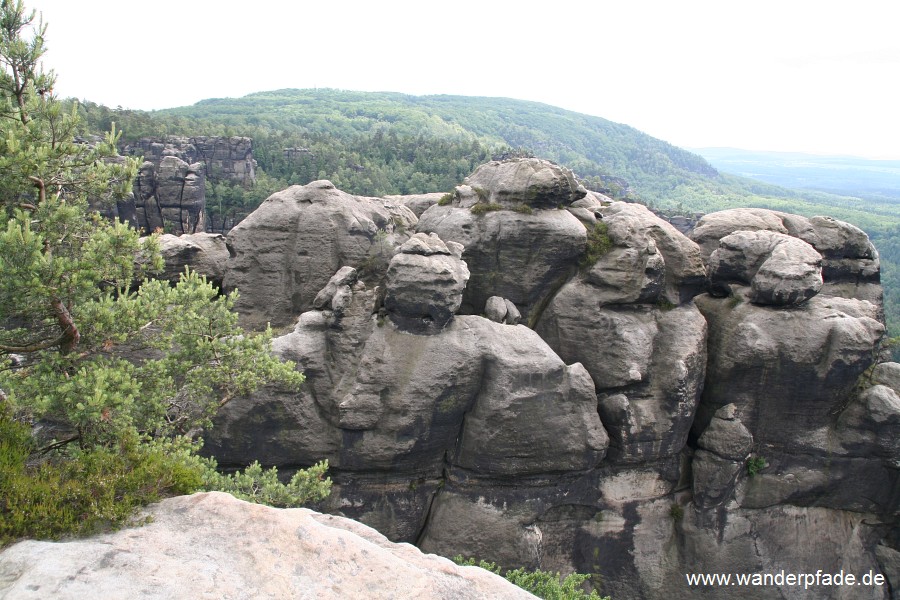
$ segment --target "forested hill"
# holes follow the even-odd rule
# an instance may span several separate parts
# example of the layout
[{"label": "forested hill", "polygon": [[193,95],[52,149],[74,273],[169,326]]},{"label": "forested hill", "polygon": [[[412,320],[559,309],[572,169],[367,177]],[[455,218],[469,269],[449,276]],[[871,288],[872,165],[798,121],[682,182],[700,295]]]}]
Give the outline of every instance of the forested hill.
[{"label": "forested hill", "polygon": [[890,315],[900,311],[900,283],[894,265],[900,256],[889,242],[900,232],[900,205],[891,199],[842,196],[808,190],[793,190],[717,171],[702,157],[645,134],[629,126],[543,104],[512,99],[451,96],[414,96],[399,94],[324,90],[274,90],[232,99],[208,99],[190,106],[151,112],[112,109],[86,102],[81,107],[86,123],[93,131],[106,130],[116,121],[125,142],[152,135],[236,135],[252,137],[260,174],[258,188],[250,191],[218,185],[208,193],[211,211],[249,211],[273,190],[326,177],[348,192],[372,196],[449,191],[479,164],[504,153],[529,153],[568,166],[592,188],[617,197],[631,197],[658,209],[682,213],[705,212],[740,206],[755,206],[812,215],[829,215],[858,225],[871,235],[882,254]]}]

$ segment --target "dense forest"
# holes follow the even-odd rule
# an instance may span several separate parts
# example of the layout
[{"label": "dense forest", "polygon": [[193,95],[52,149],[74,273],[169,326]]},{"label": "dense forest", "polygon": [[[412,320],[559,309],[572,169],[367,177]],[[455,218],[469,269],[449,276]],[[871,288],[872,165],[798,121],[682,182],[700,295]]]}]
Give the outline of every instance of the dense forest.
[{"label": "dense forest", "polygon": [[114,109],[84,101],[79,107],[86,132],[108,131],[113,122],[122,133],[122,145],[150,135],[234,135],[251,137],[259,168],[256,187],[247,190],[210,179],[206,195],[212,224],[243,217],[271,193],[287,186],[324,178],[350,193],[373,196],[449,191],[478,165],[495,157],[524,154],[548,158],[571,168],[589,187],[615,197],[640,201],[661,212],[686,214],[752,206],[799,213],[807,216],[828,215],[856,224],[869,234],[881,253],[886,294],[886,310],[892,335],[900,334],[900,241],[900,199],[890,195],[838,194],[812,190],[787,189],[765,182],[716,171],[704,158],[647,135],[632,127],[538,103],[508,99],[449,96],[413,96],[395,93],[368,93],[325,89],[262,92],[235,99],[208,99],[190,106],[150,112]]}]

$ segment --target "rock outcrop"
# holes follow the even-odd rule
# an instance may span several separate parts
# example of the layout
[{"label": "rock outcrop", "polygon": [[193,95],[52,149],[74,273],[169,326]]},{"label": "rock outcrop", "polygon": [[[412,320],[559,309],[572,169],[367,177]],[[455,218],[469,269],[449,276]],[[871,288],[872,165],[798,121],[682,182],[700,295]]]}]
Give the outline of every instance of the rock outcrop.
[{"label": "rock outcrop", "polygon": [[190,137],[170,136],[162,138],[144,138],[124,148],[122,154],[126,156],[137,156],[143,158],[131,197],[103,210],[106,216],[119,219],[148,233],[158,230],[177,235],[206,232],[207,223],[206,206],[206,180],[213,182],[225,181],[246,187],[252,185],[255,180],[256,163],[252,156],[252,141],[245,137]]},{"label": "rock outcrop", "polygon": [[329,181],[316,181],[304,186],[294,186],[273,195],[248,217],[231,230],[226,239],[233,254],[228,263],[224,284],[226,289],[240,288],[241,294],[235,306],[246,326],[263,326],[268,322],[277,327],[292,323],[298,315],[311,308],[316,295],[341,266],[353,266],[372,282],[382,278],[395,248],[408,239],[417,221],[413,212],[401,204],[381,199],[353,196],[338,190]]},{"label": "rock outcrop", "polygon": [[22,599],[137,598],[167,600],[175,598],[289,598],[322,599],[367,598],[377,599],[416,598],[432,599],[535,598],[530,594],[482,568],[457,566],[448,559],[426,554],[407,544],[394,544],[373,529],[351,520],[302,509],[276,509],[244,502],[222,493],[207,493],[168,499],[148,509],[149,524],[83,540],[60,543],[23,541],[0,552],[0,597]]},{"label": "rock outcrop", "polygon": [[[618,599],[696,598],[684,573],[761,573],[779,570],[875,572],[891,578],[886,585],[855,588],[703,588],[709,598],[886,598],[899,587],[900,525],[900,365],[877,363],[883,333],[877,255],[862,232],[837,220],[750,209],[705,215],[689,238],[645,208],[582,191],[563,168],[535,159],[486,164],[454,191],[416,216],[399,203],[349,196],[323,181],[277,193],[232,233],[225,284],[242,288],[242,314],[249,323],[295,323],[293,330],[273,340],[274,352],[297,363],[308,379],[299,393],[270,388],[226,404],[207,440],[207,450],[228,466],[259,460],[285,471],[328,458],[336,490],[323,508],[374,526],[392,540],[413,542],[429,552],[483,557],[501,564],[600,574],[600,590]],[[382,259],[368,275],[372,256]]]},{"label": "rock outcrop", "polygon": [[174,283],[178,281],[187,268],[206,278],[216,286],[221,286],[223,281],[227,262],[229,255],[224,236],[219,234],[197,233],[178,236],[168,234],[164,234],[159,237],[160,252],[165,264],[164,271],[159,277]]}]

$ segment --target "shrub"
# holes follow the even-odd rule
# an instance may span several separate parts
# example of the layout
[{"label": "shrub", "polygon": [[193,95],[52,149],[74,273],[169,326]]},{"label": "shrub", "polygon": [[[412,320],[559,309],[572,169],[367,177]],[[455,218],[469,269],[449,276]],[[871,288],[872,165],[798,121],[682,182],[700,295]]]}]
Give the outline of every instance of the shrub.
[{"label": "shrub", "polygon": [[583,270],[588,270],[604,255],[609,252],[612,246],[612,242],[608,234],[608,225],[602,221],[598,221],[593,227],[588,230],[586,251],[579,264]]},{"label": "shrub", "polygon": [[65,459],[50,458],[35,466],[25,464],[33,450],[30,428],[7,417],[0,417],[0,489],[4,489],[4,498],[0,505],[0,546],[18,538],[27,537],[56,539],[68,535],[87,535],[104,529],[121,527],[129,522],[136,508],[172,495],[191,493],[201,486],[203,469],[199,462],[184,461],[181,454],[171,454],[161,446],[126,441],[117,450],[100,447],[74,453]]},{"label": "shrub", "polygon": [[519,213],[529,215],[533,214],[533,211],[532,207],[526,204],[518,204],[512,208],[513,211]]},{"label": "shrub", "polygon": [[750,477],[754,476],[768,466],[765,458],[760,456],[756,456],[749,459],[747,465],[747,472]]},{"label": "shrub", "polygon": [[287,484],[281,483],[278,478],[276,466],[265,470],[256,460],[242,472],[231,474],[223,474],[216,471],[216,463],[211,459],[207,459],[209,467],[203,475],[204,486],[207,490],[227,492],[240,499],[282,508],[297,507],[324,499],[328,496],[331,490],[331,479],[323,477],[328,468],[328,461],[322,461],[305,470],[298,470]]},{"label": "shrub", "polygon": [[609,597],[601,597],[594,589],[589,593],[584,592],[583,585],[590,579],[590,575],[573,573],[563,578],[560,573],[553,573],[540,570],[529,571],[522,568],[502,572],[501,568],[494,563],[481,560],[476,562],[474,558],[464,559],[460,554],[452,559],[458,564],[465,566],[476,566],[502,576],[515,585],[540,598],[547,600],[610,600]]},{"label": "shrub", "polygon": [[439,199],[437,204],[440,206],[446,206],[451,204],[454,198],[454,193],[447,193]]},{"label": "shrub", "polygon": [[503,207],[499,204],[493,203],[479,202],[472,206],[470,210],[471,210],[472,214],[479,216],[489,212],[502,210]]}]

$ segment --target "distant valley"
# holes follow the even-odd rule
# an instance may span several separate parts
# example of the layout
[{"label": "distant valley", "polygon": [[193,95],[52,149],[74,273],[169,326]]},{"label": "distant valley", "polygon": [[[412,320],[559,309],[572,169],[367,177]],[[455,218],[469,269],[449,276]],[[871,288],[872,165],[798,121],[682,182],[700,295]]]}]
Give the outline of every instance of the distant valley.
[{"label": "distant valley", "polygon": [[794,153],[751,151],[731,148],[699,148],[691,150],[703,157],[718,170],[784,187],[807,189],[877,199],[893,199],[900,202],[900,160],[875,160],[845,156],[829,156]]}]

